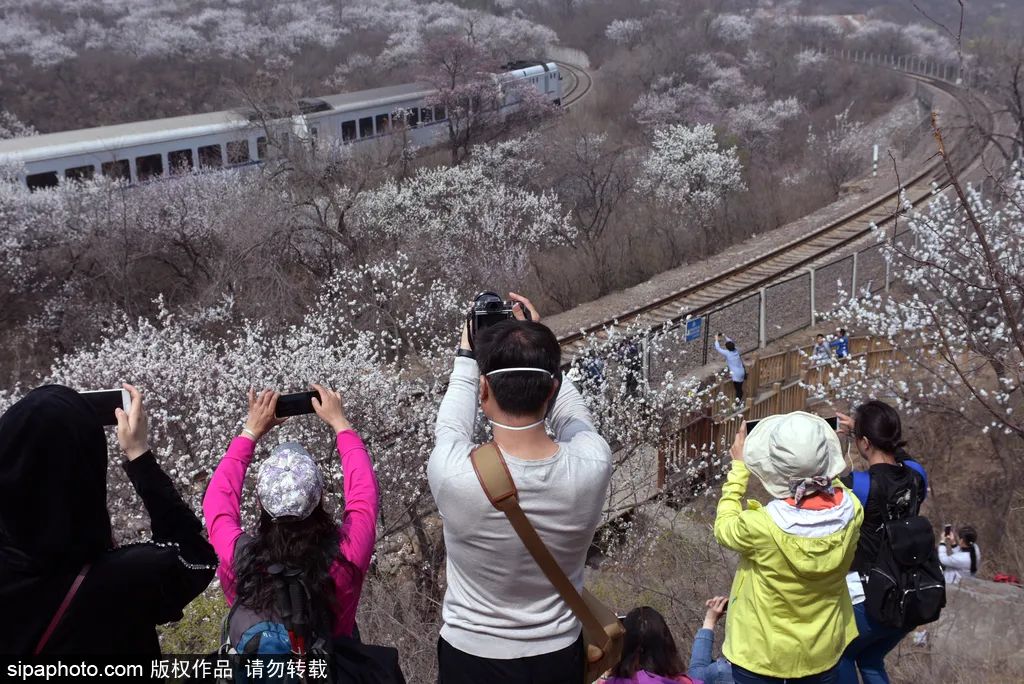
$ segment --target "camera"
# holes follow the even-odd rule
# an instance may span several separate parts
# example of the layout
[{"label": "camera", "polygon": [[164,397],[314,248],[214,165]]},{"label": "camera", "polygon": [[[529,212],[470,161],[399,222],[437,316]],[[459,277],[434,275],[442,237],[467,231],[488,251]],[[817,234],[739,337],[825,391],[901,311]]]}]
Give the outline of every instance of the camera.
[{"label": "camera", "polygon": [[[504,300],[497,293],[486,291],[478,294],[475,298],[468,316],[471,341],[475,337],[478,331],[507,319],[513,318],[513,307],[515,302]],[[523,311],[526,319],[531,321],[531,312],[524,306]]]}]

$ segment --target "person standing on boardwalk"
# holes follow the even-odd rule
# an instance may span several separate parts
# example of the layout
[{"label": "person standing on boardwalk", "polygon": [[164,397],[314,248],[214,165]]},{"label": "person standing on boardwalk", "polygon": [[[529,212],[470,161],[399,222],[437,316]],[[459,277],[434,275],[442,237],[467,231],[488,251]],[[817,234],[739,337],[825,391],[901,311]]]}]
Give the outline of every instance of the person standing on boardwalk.
[{"label": "person standing on boardwalk", "polygon": [[727,366],[735,389],[736,401],[741,403],[744,399],[743,386],[746,376],[746,370],[739,352],[734,341],[727,336],[724,337],[725,341],[724,349],[719,340],[723,337],[719,332],[715,336],[715,350],[725,357]]}]

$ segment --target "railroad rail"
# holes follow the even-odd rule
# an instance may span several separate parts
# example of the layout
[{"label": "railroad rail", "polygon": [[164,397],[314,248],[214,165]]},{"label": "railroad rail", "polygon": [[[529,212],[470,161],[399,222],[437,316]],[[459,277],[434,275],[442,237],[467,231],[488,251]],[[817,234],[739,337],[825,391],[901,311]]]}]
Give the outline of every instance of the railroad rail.
[{"label": "railroad rail", "polygon": [[[938,156],[904,183],[902,187],[876,198],[839,219],[713,277],[596,323],[581,331],[559,337],[564,362],[570,362],[586,344],[588,337],[606,338],[612,329],[631,325],[651,332],[669,330],[685,322],[688,318],[702,315],[753,292],[862,240],[872,232],[871,224],[886,228],[903,213],[898,210],[900,193],[905,192],[908,201],[915,206],[925,203],[934,193],[948,187],[950,183]],[[909,78],[952,95],[979,123],[986,133],[992,134],[1000,122],[991,103],[978,97],[970,97],[959,87],[939,79],[915,74],[906,74]],[[973,129],[965,127],[968,131],[947,148],[959,174],[970,173],[981,166],[983,158],[992,148],[991,135],[986,136],[988,143],[965,155],[963,148],[975,142]]]},{"label": "railroad rail", "polygon": [[575,104],[588,95],[593,86],[593,80],[589,73],[581,67],[564,62],[556,61],[560,71],[564,71],[572,76],[573,81],[571,86],[567,91],[563,92],[562,99],[562,106],[568,108]]}]

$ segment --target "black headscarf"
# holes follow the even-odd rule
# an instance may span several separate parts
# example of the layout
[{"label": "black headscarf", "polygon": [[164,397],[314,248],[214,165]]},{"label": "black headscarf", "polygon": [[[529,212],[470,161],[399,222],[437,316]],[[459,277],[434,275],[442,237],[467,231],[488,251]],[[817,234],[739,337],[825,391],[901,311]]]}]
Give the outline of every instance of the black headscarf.
[{"label": "black headscarf", "polygon": [[0,416],[0,564],[21,575],[44,575],[76,570],[112,546],[111,524],[106,504],[107,447],[102,428],[90,404],[74,390],[59,385],[48,385],[35,389]]}]

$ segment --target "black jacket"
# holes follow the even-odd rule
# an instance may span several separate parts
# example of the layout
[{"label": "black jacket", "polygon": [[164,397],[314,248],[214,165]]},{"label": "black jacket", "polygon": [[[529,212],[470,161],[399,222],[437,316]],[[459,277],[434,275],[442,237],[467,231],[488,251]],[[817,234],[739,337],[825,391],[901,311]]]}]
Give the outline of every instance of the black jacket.
[{"label": "black jacket", "polygon": [[64,617],[44,649],[43,654],[160,654],[155,625],[182,618],[182,609],[202,591],[212,579],[217,561],[214,551],[202,535],[202,524],[181,498],[150,452],[122,465],[150,515],[153,541],[113,548],[106,505],[106,447],[101,428],[87,403],[74,391],[52,385],[34,390],[0,417],[0,602],[4,613],[0,623],[0,648],[11,653],[30,655],[85,562],[91,567]]}]

